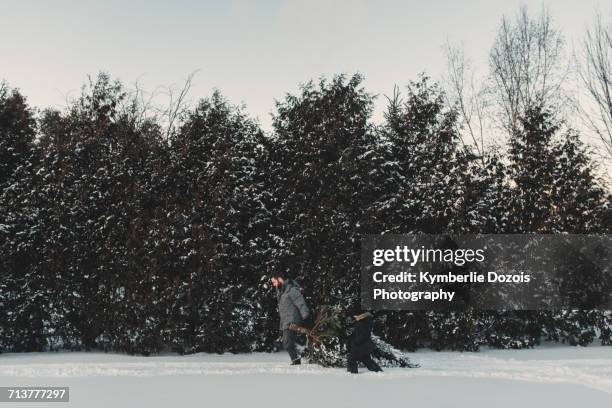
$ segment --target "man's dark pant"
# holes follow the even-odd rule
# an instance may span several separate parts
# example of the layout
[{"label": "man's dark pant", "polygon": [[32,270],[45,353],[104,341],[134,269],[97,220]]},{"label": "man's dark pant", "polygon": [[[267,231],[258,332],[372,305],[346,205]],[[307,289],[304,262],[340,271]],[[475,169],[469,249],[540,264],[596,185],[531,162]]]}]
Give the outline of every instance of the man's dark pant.
[{"label": "man's dark pant", "polygon": [[288,329],[284,329],[282,338],[283,342],[283,346],[288,353],[292,361],[296,361],[299,357],[296,348],[296,343],[297,333]]}]

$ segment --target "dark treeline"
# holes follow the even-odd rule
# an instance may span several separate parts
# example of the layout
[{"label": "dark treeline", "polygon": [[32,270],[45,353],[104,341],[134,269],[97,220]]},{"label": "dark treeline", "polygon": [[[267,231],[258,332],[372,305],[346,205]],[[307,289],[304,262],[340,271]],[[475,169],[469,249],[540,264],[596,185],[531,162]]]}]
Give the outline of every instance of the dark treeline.
[{"label": "dark treeline", "polygon": [[[0,96],[0,350],[15,351],[92,348],[148,354],[170,349],[181,353],[270,350],[278,334],[275,296],[269,285],[269,275],[280,270],[299,280],[310,306],[332,305],[345,312],[359,304],[360,236],[371,233],[609,233],[612,227],[611,196],[597,176],[587,151],[576,132],[566,128],[560,118],[543,103],[528,105],[509,138],[507,150],[477,154],[458,137],[458,111],[447,104],[440,87],[423,77],[409,84],[403,94],[390,99],[383,124],[372,124],[373,97],[362,88],[360,75],[310,82],[277,103],[272,132],[263,132],[256,122],[217,93],[199,102],[170,129],[153,115],[147,116],[121,85],[101,74],[66,110],[35,112],[17,90],[2,85]],[[391,312],[379,314],[375,332],[397,347],[475,350],[480,346],[528,347],[546,339],[586,345],[598,338],[606,345],[611,343],[612,315],[599,311],[517,312],[465,312]]]}]

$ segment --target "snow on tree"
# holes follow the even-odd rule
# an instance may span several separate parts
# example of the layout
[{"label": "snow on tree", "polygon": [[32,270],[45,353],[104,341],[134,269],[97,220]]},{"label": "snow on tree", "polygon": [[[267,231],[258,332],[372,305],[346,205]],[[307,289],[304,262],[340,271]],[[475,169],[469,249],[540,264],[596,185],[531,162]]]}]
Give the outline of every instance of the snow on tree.
[{"label": "snow on tree", "polygon": [[[507,155],[493,150],[478,158],[459,140],[457,114],[437,86],[424,76],[390,100],[384,123],[377,127],[371,120],[373,97],[363,88],[361,76],[340,76],[307,83],[278,102],[271,132],[265,134],[241,107],[232,106],[218,91],[180,114],[170,128],[145,108],[119,83],[103,73],[83,88],[82,94],[62,110],[47,110],[35,117],[19,93],[2,85],[0,92],[0,350],[99,349],[149,354],[168,349],[182,353],[271,350],[278,335],[276,301],[269,283],[270,274],[279,273],[298,280],[312,310],[327,304],[340,317],[360,304],[360,241],[365,233],[608,233],[612,225],[612,202],[576,132],[565,129],[563,123],[542,106],[530,106],[516,124]],[[612,328],[610,312],[584,311],[526,312],[477,312],[469,310],[453,312],[380,312],[374,327],[375,356],[385,365],[409,365],[399,351],[421,348],[476,350],[483,345],[514,348],[529,347],[545,339],[586,345],[597,338],[609,345]],[[332,366],[344,364],[348,326],[340,319],[333,336],[324,336],[312,353],[313,361]],[[579,286],[570,272],[561,283],[567,296],[587,296],[593,288]]]}]

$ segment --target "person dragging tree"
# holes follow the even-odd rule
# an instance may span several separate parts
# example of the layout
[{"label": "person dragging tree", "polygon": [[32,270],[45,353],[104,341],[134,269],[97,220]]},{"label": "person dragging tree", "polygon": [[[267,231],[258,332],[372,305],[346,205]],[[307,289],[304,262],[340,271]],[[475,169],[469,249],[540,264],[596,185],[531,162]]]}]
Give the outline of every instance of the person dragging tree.
[{"label": "person dragging tree", "polygon": [[301,364],[301,360],[297,352],[296,343],[297,332],[289,329],[291,324],[301,326],[306,319],[308,319],[310,312],[299,287],[295,282],[277,275],[272,277],[272,284],[276,289],[277,293],[279,316],[280,314],[280,328],[282,332],[282,338],[283,346],[288,353],[291,359],[291,365],[297,365]]},{"label": "person dragging tree", "polygon": [[373,324],[373,317],[371,313],[367,312],[354,316],[355,322],[354,329],[349,339],[348,344],[347,372],[358,374],[358,363],[361,362],[366,365],[368,370],[376,372],[383,372],[381,368],[376,362],[372,360],[371,356],[373,349],[373,343],[371,339],[371,335]]}]

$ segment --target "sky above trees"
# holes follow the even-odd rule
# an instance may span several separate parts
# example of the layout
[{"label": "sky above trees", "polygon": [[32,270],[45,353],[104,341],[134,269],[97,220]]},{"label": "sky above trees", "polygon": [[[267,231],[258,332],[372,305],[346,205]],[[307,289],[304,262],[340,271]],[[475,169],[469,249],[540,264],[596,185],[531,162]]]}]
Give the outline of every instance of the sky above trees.
[{"label": "sky above trees", "polygon": [[[580,1],[563,0],[543,2],[529,1],[394,1],[376,2],[356,0],[344,1],[208,1],[72,1],[40,2],[26,1],[4,1],[0,18],[0,76],[22,90],[32,105],[63,107],[67,98],[76,97],[87,75],[103,70],[127,83],[138,81],[144,88],[153,91],[157,86],[179,85],[191,72],[199,70],[193,81],[192,94],[194,101],[218,88],[233,102],[246,104],[248,112],[259,119],[265,129],[270,129],[274,100],[296,90],[297,84],[322,75],[360,72],[365,75],[367,89],[379,95],[391,95],[395,84],[403,85],[424,70],[437,80],[445,71],[446,61],[442,46],[448,41],[461,43],[476,68],[487,71],[487,56],[503,14],[515,15],[521,5],[527,5],[532,13],[538,13],[543,5],[548,8],[556,26],[563,31],[569,50],[580,41],[597,8],[605,15],[609,14],[605,4],[595,0]],[[381,120],[385,98],[377,98],[374,119]]]}]

